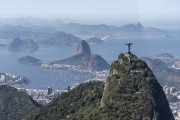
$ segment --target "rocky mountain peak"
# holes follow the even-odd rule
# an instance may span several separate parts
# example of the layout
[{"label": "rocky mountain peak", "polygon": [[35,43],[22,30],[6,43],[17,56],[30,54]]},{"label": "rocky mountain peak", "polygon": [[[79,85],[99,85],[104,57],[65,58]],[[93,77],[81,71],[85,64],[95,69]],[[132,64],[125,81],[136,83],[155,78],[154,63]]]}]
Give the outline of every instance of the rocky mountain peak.
[{"label": "rocky mountain peak", "polygon": [[82,41],[78,43],[77,50],[77,54],[89,54],[90,56],[91,52],[91,51],[88,43],[84,40],[82,40]]},{"label": "rocky mountain peak", "polygon": [[110,66],[108,62],[107,62],[99,55],[95,54],[91,54],[90,46],[88,44],[85,40],[83,40],[78,44],[77,49],[77,54],[70,57],[62,60],[58,60],[50,63],[53,64],[62,64],[78,66],[80,68],[78,69],[85,70],[90,71],[90,72],[94,71],[98,71],[109,70]]}]

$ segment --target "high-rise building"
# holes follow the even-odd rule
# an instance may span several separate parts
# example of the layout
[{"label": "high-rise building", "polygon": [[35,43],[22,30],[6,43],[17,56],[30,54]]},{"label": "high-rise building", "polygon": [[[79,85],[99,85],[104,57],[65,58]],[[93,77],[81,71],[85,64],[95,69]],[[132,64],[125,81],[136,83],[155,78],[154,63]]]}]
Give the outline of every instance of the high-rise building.
[{"label": "high-rise building", "polygon": [[70,90],[70,86],[67,86],[68,93]]},{"label": "high-rise building", "polygon": [[48,95],[52,94],[52,88],[48,87]]}]

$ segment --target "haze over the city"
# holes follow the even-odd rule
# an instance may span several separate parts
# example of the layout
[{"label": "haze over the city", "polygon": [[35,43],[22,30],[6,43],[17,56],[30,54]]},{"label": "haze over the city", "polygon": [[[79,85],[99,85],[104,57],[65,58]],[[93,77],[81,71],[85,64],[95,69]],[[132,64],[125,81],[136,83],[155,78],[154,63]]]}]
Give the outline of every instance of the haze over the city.
[{"label": "haze over the city", "polygon": [[102,24],[121,25],[127,23],[131,23],[140,22],[147,25],[152,25],[163,26],[164,24],[169,25],[173,24],[177,24],[180,19],[180,0],[112,0],[114,1],[106,0],[75,0],[77,1],[69,0],[52,0],[54,1],[46,0],[8,0],[0,0],[0,19],[8,18],[25,17],[45,18],[48,19],[62,19],[74,22],[77,22],[87,24]]}]

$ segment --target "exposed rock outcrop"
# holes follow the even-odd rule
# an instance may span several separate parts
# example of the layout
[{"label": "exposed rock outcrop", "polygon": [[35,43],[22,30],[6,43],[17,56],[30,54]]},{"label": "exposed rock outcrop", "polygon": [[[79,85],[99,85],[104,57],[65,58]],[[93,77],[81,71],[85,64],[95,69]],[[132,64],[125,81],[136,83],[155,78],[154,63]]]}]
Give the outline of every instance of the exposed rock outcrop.
[{"label": "exposed rock outcrop", "polygon": [[90,56],[91,52],[90,48],[88,44],[85,40],[82,40],[82,41],[78,43],[77,50],[77,54],[89,54]]},{"label": "exposed rock outcrop", "polygon": [[111,67],[110,66],[100,55],[95,55],[91,54],[91,52],[90,48],[88,44],[85,40],[83,40],[78,44],[77,49],[77,55],[75,55],[71,57],[67,58],[63,60],[58,60],[51,63],[52,64],[60,64],[73,65],[77,66],[81,69],[83,70],[94,71],[98,71],[107,70]]}]

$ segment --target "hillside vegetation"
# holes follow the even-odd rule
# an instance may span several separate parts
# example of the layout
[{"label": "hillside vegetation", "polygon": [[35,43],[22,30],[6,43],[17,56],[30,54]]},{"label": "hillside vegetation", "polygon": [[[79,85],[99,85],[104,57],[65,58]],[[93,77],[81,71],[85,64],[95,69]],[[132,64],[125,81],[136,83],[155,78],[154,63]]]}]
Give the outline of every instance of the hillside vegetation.
[{"label": "hillside vegetation", "polygon": [[42,109],[38,112],[33,114],[29,119],[42,120],[46,120],[50,119],[57,120],[63,119],[61,120],[175,120],[169,106],[167,99],[160,85],[156,79],[152,72],[145,62],[137,58],[135,55],[126,53],[124,55],[123,53],[119,55],[117,60],[112,63],[110,72],[106,82],[105,83],[96,81],[81,84],[77,87],[72,90],[68,93],[64,93]]},{"label": "hillside vegetation", "polygon": [[33,111],[35,111],[39,109],[40,105],[35,102],[30,96],[25,93],[20,91],[15,88],[8,86],[4,85],[0,85],[0,120],[20,120],[26,118],[28,114],[29,114]]}]

